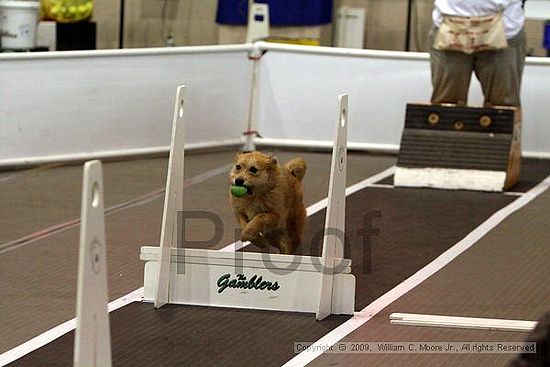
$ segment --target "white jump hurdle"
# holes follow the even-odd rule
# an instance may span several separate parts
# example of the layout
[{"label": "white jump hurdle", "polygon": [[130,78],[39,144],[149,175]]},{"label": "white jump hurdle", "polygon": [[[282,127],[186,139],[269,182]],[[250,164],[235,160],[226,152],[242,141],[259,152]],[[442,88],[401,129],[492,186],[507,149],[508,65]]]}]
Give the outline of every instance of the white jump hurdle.
[{"label": "white jump hurdle", "polygon": [[105,234],[103,188],[103,182],[101,162],[96,160],[85,163],[84,167],[82,197],[78,281],[77,292],[76,325],[74,351],[74,366],[81,367],[111,367],[111,355],[110,330],[108,308],[106,247]]},{"label": "white jump hurdle", "polygon": [[353,314],[355,299],[355,277],[351,273],[351,261],[343,258],[343,241],[338,240],[338,234],[345,234],[345,186],[347,155],[347,95],[339,96],[340,110],[338,116],[330,180],[326,224],[323,245],[322,257],[242,252],[228,252],[183,248],[177,248],[177,211],[182,210],[184,145],[183,132],[185,112],[184,107],[184,86],[178,87],[174,114],[170,155],[160,243],[160,247],[141,247],[141,259],[145,261],[144,288],[144,301],[154,301],[155,308],[167,303],[316,313],[317,320],[321,320],[331,314]]}]

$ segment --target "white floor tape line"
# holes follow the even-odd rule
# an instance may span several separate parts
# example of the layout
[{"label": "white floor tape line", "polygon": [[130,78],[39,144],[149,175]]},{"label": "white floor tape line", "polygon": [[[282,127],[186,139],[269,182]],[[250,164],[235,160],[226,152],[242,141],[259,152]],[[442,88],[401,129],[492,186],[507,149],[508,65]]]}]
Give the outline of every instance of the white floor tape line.
[{"label": "white floor tape line", "polygon": [[394,185],[386,184],[373,184],[372,187],[386,189],[395,189],[395,187]]},{"label": "white floor tape line", "polygon": [[506,191],[505,190],[504,195],[511,196],[522,196],[525,194],[521,192],[516,192]]},{"label": "white floor tape line", "polygon": [[[51,342],[65,334],[75,329],[76,323],[76,319],[72,319],[51,329],[8,351],[0,355],[0,367],[4,366],[18,359]],[[372,185],[372,184],[389,177],[394,173],[395,165],[387,169],[350,186],[346,190],[346,195],[350,195]],[[134,302],[143,300],[143,286],[109,303],[109,312],[116,310]],[[327,204],[327,197],[313,204],[306,209],[308,217],[326,208]],[[248,244],[247,242],[244,243],[239,242],[232,243],[219,250],[221,251],[236,251]],[[191,183],[195,184],[211,177],[209,174],[204,173],[194,177],[197,178],[201,176],[202,180]],[[218,168],[211,171],[220,171]]]},{"label": "white floor tape line", "polygon": [[352,318],[330,332],[310,346],[307,351],[302,352],[283,365],[283,367],[298,367],[305,366],[322,354],[324,349],[333,345],[367,322],[378,313],[399,298],[408,292],[445,266],[473,245],[491,230],[512,214],[522,208],[534,199],[546,191],[550,186],[550,176],[547,176],[543,181],[520,197],[495,213],[460,241],[416,273],[355,314]]},{"label": "white floor tape line", "polygon": [[[4,366],[44,346],[65,334],[72,331],[76,328],[76,319],[73,318],[39,335],[16,347],[0,355],[0,367]],[[109,303],[108,308],[109,312],[112,312],[129,304],[143,299],[143,288],[139,288],[132,292]]]},{"label": "white floor tape line", "polygon": [[[374,186],[376,182],[383,180],[393,175],[395,170],[395,166],[391,166],[385,170],[353,185],[349,186],[346,190],[346,197],[368,187]],[[325,198],[307,208],[307,215],[309,216],[314,214],[326,208],[328,202],[328,198]]]}]

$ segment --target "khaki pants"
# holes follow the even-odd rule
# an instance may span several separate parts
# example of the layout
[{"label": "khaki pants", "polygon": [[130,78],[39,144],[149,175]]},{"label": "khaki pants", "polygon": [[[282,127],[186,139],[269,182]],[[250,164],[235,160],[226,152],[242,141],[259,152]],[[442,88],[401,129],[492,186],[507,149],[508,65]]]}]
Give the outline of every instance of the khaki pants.
[{"label": "khaki pants", "polygon": [[526,53],[526,44],[525,35],[523,29],[519,34],[508,40],[509,48],[493,51],[482,51],[471,54],[466,54],[461,52],[436,50],[432,47],[437,29],[433,28],[429,35],[431,73],[432,77],[433,93],[431,99],[432,103],[450,103],[467,104],[468,90],[472,72],[474,72],[481,85],[486,105],[520,106],[520,87]]}]

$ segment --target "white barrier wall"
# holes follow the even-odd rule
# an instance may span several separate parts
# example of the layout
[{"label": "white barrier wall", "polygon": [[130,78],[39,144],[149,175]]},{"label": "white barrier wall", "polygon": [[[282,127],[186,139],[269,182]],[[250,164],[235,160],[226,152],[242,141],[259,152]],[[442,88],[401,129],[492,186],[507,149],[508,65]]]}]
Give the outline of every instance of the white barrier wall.
[{"label": "white barrier wall", "polygon": [[522,85],[522,109],[523,113],[522,148],[524,155],[531,155],[550,158],[550,58],[528,58],[524,71]]},{"label": "white barrier wall", "polygon": [[[254,45],[213,46],[102,51],[0,54],[0,167],[59,161],[167,152],[176,85],[187,84],[187,114],[186,145],[191,148],[240,143],[248,122],[253,66],[247,53],[255,48],[268,51],[258,62],[255,127],[264,138],[259,142],[295,146],[331,146],[333,130],[331,126],[338,113],[337,96],[345,92],[350,95],[349,128],[349,144],[351,148],[397,151],[403,126],[406,102],[428,102],[431,91],[428,54],[282,45],[259,42]],[[529,58],[525,69],[522,92],[523,106],[523,151],[526,156],[550,156],[550,58]],[[479,105],[483,102],[479,85],[473,76],[469,103]]]},{"label": "white barrier wall", "polygon": [[238,142],[247,123],[252,70],[252,62],[246,58],[251,45],[221,46],[78,52],[58,52],[34,54],[0,54],[0,166],[43,163],[54,160],[88,159],[98,157],[138,154],[168,151],[176,86],[186,83],[188,93],[186,143],[191,147],[215,145]]},{"label": "white barrier wall", "polygon": [[[259,43],[259,47],[268,51],[261,59],[258,105],[257,128],[264,138],[262,142],[297,146],[318,145],[327,145],[332,138],[332,122],[337,113],[337,96],[342,93],[350,93],[349,128],[350,147],[398,151],[404,121],[405,107],[408,102],[428,102],[431,94],[431,84],[428,54],[327,48],[317,48]],[[523,150],[526,155],[550,155],[550,71],[550,61],[543,58],[529,58],[526,65],[522,92],[523,104]],[[473,75],[469,99],[470,104],[481,105],[483,101],[479,84]]]}]

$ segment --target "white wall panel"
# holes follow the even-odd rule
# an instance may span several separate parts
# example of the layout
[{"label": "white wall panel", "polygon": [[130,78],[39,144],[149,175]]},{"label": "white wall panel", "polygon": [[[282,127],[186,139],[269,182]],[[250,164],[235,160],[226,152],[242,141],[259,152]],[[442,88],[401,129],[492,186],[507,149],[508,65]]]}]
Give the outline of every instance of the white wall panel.
[{"label": "white wall panel", "polygon": [[550,159],[550,58],[528,58],[523,77],[522,86],[522,108],[523,112],[522,149],[524,153],[533,153],[538,156],[543,156]]},{"label": "white wall panel", "polygon": [[[317,141],[319,145],[332,140],[333,123],[337,115],[337,96],[341,93],[350,93],[349,127],[349,145],[391,150],[398,150],[405,114],[405,107],[408,102],[428,102],[432,93],[428,54],[415,53],[317,48],[308,48],[293,46],[269,45],[264,43],[260,46],[269,51],[262,57],[259,90],[258,129],[267,142],[279,139],[301,140],[306,146],[308,142]],[[523,151],[550,154],[550,103],[541,101],[550,101],[550,61],[542,59],[530,59],[525,69],[522,94],[524,109]],[[473,75],[468,102],[473,105],[482,105],[482,96],[479,84]]]},{"label": "white wall panel", "polygon": [[75,159],[92,156],[109,156],[162,151],[168,148],[176,86],[186,83],[188,93],[186,143],[192,145],[206,145],[238,140],[246,126],[251,82],[251,63],[247,57],[248,46],[224,46],[169,49],[152,49],[113,51],[68,52],[16,55],[0,55],[0,165],[23,164],[27,162],[37,163],[60,159]]}]

